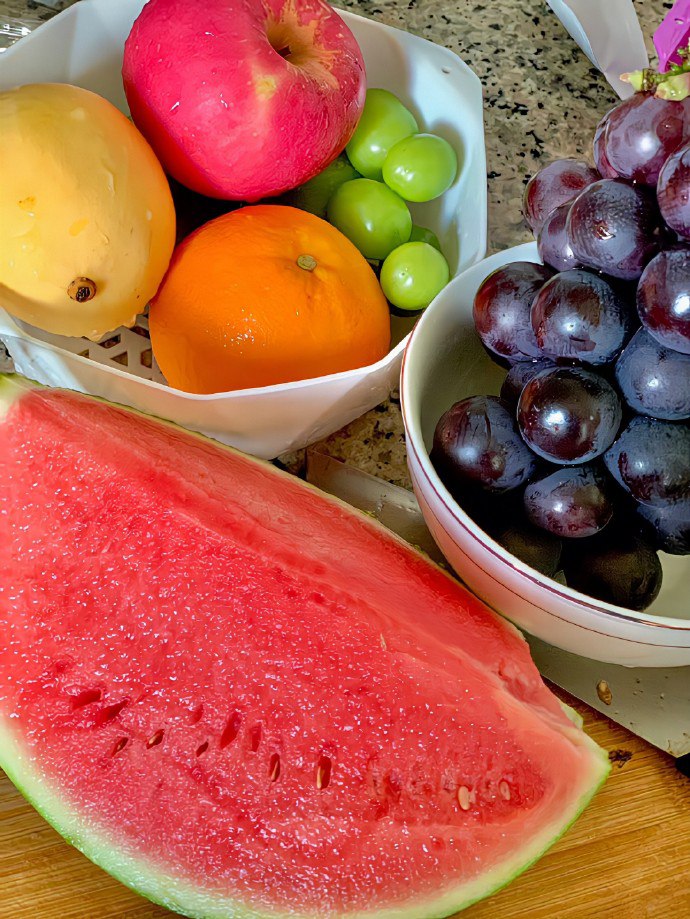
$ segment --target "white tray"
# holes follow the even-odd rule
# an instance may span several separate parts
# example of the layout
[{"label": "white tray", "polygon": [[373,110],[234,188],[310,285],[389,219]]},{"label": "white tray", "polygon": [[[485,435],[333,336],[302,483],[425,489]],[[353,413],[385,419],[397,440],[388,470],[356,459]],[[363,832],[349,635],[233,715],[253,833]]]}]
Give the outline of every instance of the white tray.
[{"label": "white tray", "polygon": [[[271,458],[323,438],[383,401],[398,383],[401,357],[413,320],[394,320],[392,352],[375,365],[311,380],[222,394],[190,395],[168,387],[152,359],[144,317],[133,330],[119,329],[100,344],[49,335],[15,320],[0,308],[0,337],[11,354],[17,371],[42,383],[86,392],[166,418],[261,457]],[[369,86],[386,88],[396,93],[418,116],[425,129],[443,134],[461,153],[461,170],[455,184],[440,200],[412,208],[414,221],[436,231],[454,275],[475,263],[486,254],[486,174],[481,87],[475,74],[452,52],[404,32],[343,11],[342,16],[359,41],[366,62]],[[14,45],[0,57],[0,91],[29,82],[69,82],[97,92],[128,112],[120,75],[124,42],[144,0],[82,0]]]}]

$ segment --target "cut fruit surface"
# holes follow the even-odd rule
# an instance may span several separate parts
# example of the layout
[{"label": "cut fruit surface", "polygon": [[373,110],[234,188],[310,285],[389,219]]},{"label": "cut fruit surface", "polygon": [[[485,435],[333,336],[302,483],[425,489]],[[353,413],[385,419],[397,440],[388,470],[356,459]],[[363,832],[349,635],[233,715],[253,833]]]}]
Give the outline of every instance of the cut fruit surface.
[{"label": "cut fruit surface", "polygon": [[51,823],[89,857],[143,895],[190,916],[431,917],[451,914],[507,882],[547,849],[584,807],[609,770],[606,756],[581,732],[542,682],[521,636],[452,579],[376,523],[272,467],[142,416],[72,393],[28,388],[15,378],[0,378],[0,743],[0,765]]}]

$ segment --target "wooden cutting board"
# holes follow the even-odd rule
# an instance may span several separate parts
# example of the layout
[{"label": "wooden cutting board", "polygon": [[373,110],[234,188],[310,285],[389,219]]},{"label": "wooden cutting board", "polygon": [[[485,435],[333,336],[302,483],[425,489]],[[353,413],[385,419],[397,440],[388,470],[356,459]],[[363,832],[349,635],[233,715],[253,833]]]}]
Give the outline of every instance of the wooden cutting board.
[{"label": "wooden cutting board", "polygon": [[[690,781],[679,774],[670,758],[560,691],[559,695],[584,715],[586,731],[611,754],[614,763],[610,779],[580,820],[543,859],[502,892],[462,913],[465,919],[690,919]],[[162,919],[173,914],[144,900],[105,874],[62,840],[23,799],[0,772],[0,919]]]}]

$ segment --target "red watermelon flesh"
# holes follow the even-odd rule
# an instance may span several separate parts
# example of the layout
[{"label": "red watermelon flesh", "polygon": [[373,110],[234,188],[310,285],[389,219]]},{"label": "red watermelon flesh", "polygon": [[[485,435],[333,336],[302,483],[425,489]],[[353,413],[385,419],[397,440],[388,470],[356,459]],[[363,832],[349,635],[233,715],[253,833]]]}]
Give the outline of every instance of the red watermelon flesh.
[{"label": "red watermelon flesh", "polygon": [[372,521],[272,467],[150,419],[75,394],[26,388],[10,377],[0,380],[0,507],[0,765],[59,831],[97,863],[151,899],[191,916],[434,916],[450,914],[507,882],[554,841],[587,803],[608,771],[605,756],[573,723],[539,677],[522,637],[451,578]]}]

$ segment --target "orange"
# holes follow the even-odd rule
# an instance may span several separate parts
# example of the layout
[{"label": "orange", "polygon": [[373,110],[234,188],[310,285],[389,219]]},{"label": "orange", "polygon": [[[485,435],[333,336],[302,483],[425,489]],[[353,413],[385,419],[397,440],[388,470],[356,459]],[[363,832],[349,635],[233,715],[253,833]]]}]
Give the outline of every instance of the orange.
[{"label": "orange", "polygon": [[281,205],[257,205],[235,210],[202,226],[177,247],[167,274],[150,308],[150,330],[154,355],[170,386],[193,393],[223,392],[311,378],[368,365],[382,358],[390,347],[390,320],[387,302],[370,265],[348,239],[327,222],[307,212]]}]

